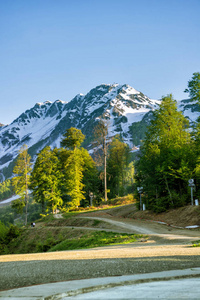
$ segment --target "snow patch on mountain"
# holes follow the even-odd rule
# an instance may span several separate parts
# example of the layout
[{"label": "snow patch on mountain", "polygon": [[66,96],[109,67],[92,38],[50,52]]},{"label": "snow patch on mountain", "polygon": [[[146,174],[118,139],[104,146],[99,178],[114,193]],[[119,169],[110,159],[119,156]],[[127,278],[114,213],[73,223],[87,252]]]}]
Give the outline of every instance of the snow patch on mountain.
[{"label": "snow patch on mountain", "polygon": [[200,116],[199,105],[197,101],[192,101],[189,99],[184,99],[180,101],[177,101],[177,104],[178,110],[182,111],[184,116],[188,119],[191,125],[195,122],[196,122],[199,116]]},{"label": "snow patch on mountain", "polygon": [[[28,110],[23,113],[9,125],[0,127],[0,169],[6,167],[17,155],[19,150],[23,144],[26,144],[31,152],[32,157],[35,157],[38,152],[47,145],[54,147],[60,147],[60,141],[67,128],[74,127],[81,129],[89,141],[94,127],[100,118],[106,119],[108,123],[108,132],[110,137],[120,133],[124,140],[133,148],[130,131],[130,127],[133,123],[142,121],[146,114],[158,107],[160,100],[154,100],[147,97],[147,96],[126,84],[122,85],[118,84],[102,84],[89,91],[86,95],[80,94],[76,95],[71,101],[67,102],[59,100],[52,102],[48,101],[36,103],[34,107]],[[195,121],[199,115],[199,110],[188,99],[178,102],[178,108],[183,111],[184,115],[188,117],[191,123]],[[88,149],[91,149],[88,144]]]}]

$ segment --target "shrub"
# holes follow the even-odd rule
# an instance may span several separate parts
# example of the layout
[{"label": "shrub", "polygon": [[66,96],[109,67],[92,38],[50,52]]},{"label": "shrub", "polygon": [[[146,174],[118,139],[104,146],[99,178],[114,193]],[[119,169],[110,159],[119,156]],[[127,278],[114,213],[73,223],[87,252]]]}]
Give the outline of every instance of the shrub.
[{"label": "shrub", "polygon": [[1,222],[5,224],[6,225],[8,225],[12,223],[13,225],[14,221],[15,216],[16,217],[13,212],[11,208],[11,206],[4,206],[6,207],[1,207],[0,212],[0,218]]},{"label": "shrub", "polygon": [[198,240],[196,241],[193,242],[193,247],[200,247],[200,240]]},{"label": "shrub", "polygon": [[4,241],[9,229],[7,226],[0,221],[0,243]]},{"label": "shrub", "polygon": [[16,226],[11,224],[6,236],[6,242],[8,243],[12,240],[16,238],[20,235],[21,231],[21,230],[20,228]]},{"label": "shrub", "polygon": [[0,252],[1,254],[5,254],[9,253],[9,246],[10,242],[14,240],[21,234],[21,230],[18,227],[11,224],[10,226],[7,226],[1,222],[0,223]]}]

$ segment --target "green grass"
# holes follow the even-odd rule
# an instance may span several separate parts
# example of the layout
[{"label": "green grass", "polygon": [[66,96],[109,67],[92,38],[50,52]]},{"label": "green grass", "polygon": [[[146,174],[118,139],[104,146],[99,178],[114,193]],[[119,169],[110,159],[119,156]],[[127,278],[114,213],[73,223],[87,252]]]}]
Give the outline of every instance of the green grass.
[{"label": "green grass", "polygon": [[[145,238],[145,236],[133,234],[120,233],[101,231],[90,231],[86,233],[84,230],[67,228],[52,228],[50,229],[45,227],[32,229],[30,228],[22,228],[18,233],[17,227],[11,226],[9,232],[4,233],[4,229],[1,225],[2,242],[0,238],[0,255],[10,254],[36,253],[57,251],[72,250],[99,247],[110,245],[121,244],[126,244],[136,242],[138,239]],[[5,236],[3,238],[3,233]]]},{"label": "green grass", "polygon": [[194,241],[192,246],[195,247],[200,247],[200,240],[196,240],[198,241]]},{"label": "green grass", "polygon": [[89,248],[107,246],[107,245],[124,244],[135,242],[140,238],[142,237],[142,235],[118,233],[112,232],[98,231],[94,231],[96,232],[89,233],[77,239],[69,239],[65,240],[49,249],[48,252],[54,251],[73,250]]}]

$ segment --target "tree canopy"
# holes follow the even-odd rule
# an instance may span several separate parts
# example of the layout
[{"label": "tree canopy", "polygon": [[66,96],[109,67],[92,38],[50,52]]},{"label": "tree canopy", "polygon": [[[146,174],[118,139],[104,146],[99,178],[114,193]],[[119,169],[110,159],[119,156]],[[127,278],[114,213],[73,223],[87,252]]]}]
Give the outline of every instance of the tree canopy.
[{"label": "tree canopy", "polygon": [[120,136],[118,135],[113,138],[109,148],[108,165],[108,176],[109,178],[108,183],[110,188],[111,194],[112,197],[119,196],[123,196],[125,191],[126,183],[126,176],[127,174],[130,156],[130,149],[128,145],[121,141],[120,140]]},{"label": "tree canopy", "polygon": [[163,97],[159,108],[154,113],[154,117],[148,128],[141,151],[140,158],[136,164],[137,175],[136,176],[138,186],[143,186],[146,192],[147,204],[150,208],[164,210],[170,207],[175,207],[181,205],[181,201],[184,202],[184,197],[187,193],[187,181],[191,175],[191,160],[190,143],[191,139],[188,130],[189,124],[187,119],[177,109],[176,101],[173,99],[172,95],[170,95]]},{"label": "tree canopy", "polygon": [[79,148],[83,141],[84,141],[85,137],[79,129],[71,127],[72,128],[67,129],[63,136],[63,138],[61,142],[61,146],[65,148],[67,148],[73,150],[76,148]]},{"label": "tree canopy", "polygon": [[[132,154],[128,145],[124,143],[120,134],[108,139],[108,124],[106,120],[100,119],[94,129],[94,148],[101,158],[100,163],[96,164],[87,150],[81,147],[85,137],[79,129],[73,127],[66,130],[61,141],[61,149],[46,147],[39,152],[31,175],[31,188],[33,192],[34,199],[44,207],[51,208],[53,212],[59,207],[64,206],[73,209],[81,205],[86,206],[89,202],[89,196],[100,194],[99,199],[103,197],[103,191],[106,202],[108,190],[111,197],[122,196],[129,190],[133,192],[133,183],[135,182],[134,188],[143,187],[143,192],[142,196],[147,208],[159,212],[187,204],[190,200],[188,196],[188,180],[194,178],[197,189],[196,196],[200,195],[199,189],[200,185],[200,116],[194,123],[193,132],[189,126],[189,121],[177,108],[177,101],[170,94],[163,97],[158,109],[151,113],[151,122],[147,116],[145,121],[130,126],[129,134],[133,135],[133,140],[142,142],[139,153]],[[14,203],[15,208],[22,210],[27,201],[27,192],[29,184],[30,160],[26,146],[20,152],[14,170],[15,176],[13,180],[16,192],[23,199]],[[189,95],[192,101],[197,101],[196,109],[200,104],[200,72],[195,72],[189,82],[186,91]],[[141,125],[143,128],[144,140],[137,132]],[[145,134],[145,126],[149,124]],[[134,162],[132,157],[137,158]]]},{"label": "tree canopy", "polygon": [[59,163],[57,155],[57,149],[51,150],[50,146],[47,146],[39,152],[31,176],[31,188],[33,191],[33,195],[36,202],[41,203],[43,211],[46,203],[47,207],[51,208],[53,213],[54,213],[58,206],[61,206],[63,202],[60,194],[59,185],[62,175],[59,171],[58,165]]},{"label": "tree canopy", "polygon": [[189,97],[194,101],[198,101],[199,105],[200,103],[200,73],[198,72],[194,72],[196,73],[193,73],[192,79],[188,81],[188,88],[186,88],[184,92],[189,93]]},{"label": "tree canopy", "polygon": [[87,150],[80,147],[81,142],[84,138],[84,136],[80,130],[73,128],[69,128],[65,134],[61,144],[67,148],[53,149],[53,150],[48,146],[39,152],[31,175],[31,188],[33,192],[34,199],[42,205],[44,211],[44,206],[51,207],[53,212],[54,212],[56,208],[64,205],[70,209],[78,207],[85,198],[85,193],[88,197],[90,191],[94,191],[94,187],[97,186],[98,179],[97,170],[94,162]]}]

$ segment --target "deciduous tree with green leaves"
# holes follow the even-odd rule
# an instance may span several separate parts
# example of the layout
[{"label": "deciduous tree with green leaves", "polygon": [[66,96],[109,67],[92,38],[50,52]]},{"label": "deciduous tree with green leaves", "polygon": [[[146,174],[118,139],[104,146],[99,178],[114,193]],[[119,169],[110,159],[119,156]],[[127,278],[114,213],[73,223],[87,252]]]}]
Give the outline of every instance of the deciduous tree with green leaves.
[{"label": "deciduous tree with green leaves", "polygon": [[[74,190],[75,182],[75,164],[78,165],[78,176],[81,181],[81,199],[78,200],[78,205],[80,201],[80,204],[84,206],[89,204],[89,193],[92,192],[96,194],[99,188],[100,181],[98,175],[98,171],[94,161],[90,155],[87,150],[81,147],[82,148],[76,149],[76,155],[78,155],[75,161],[71,161],[73,157],[75,160],[75,156],[72,150],[60,148],[59,151],[60,171],[63,175],[62,179],[60,183],[60,188],[63,201],[70,207],[77,206],[76,204],[71,203],[72,199],[71,196],[70,189]],[[75,189],[75,190],[79,191],[79,188]]]},{"label": "deciduous tree with green leaves", "polygon": [[28,204],[28,190],[30,183],[31,162],[31,158],[29,154],[28,153],[28,149],[27,145],[23,145],[19,151],[19,153],[13,172],[13,173],[17,175],[12,179],[12,183],[14,188],[15,193],[20,196],[21,200],[13,203],[13,207],[16,208],[16,204],[18,203],[17,207],[20,207],[22,210],[22,206],[25,206],[25,225],[27,224]]},{"label": "deciduous tree with green leaves", "polygon": [[46,203],[47,207],[51,208],[53,213],[55,212],[58,206],[62,206],[63,202],[61,196],[61,192],[59,188],[61,179],[62,178],[62,174],[59,169],[59,161],[57,153],[57,149],[53,150],[48,146],[41,150],[37,157],[33,170],[31,174],[31,184],[30,186],[33,192],[33,196],[36,202],[41,203],[43,212]]},{"label": "deciduous tree with green leaves", "polygon": [[85,199],[84,193],[83,186],[84,188],[83,179],[83,159],[81,153],[80,147],[85,137],[80,130],[75,128],[71,128],[66,130],[66,132],[63,136],[63,138],[61,142],[61,146],[65,148],[67,152],[65,156],[65,161],[62,162],[63,166],[63,171],[65,175],[66,191],[67,194],[70,198],[68,205],[72,208],[79,207],[81,200]]}]

